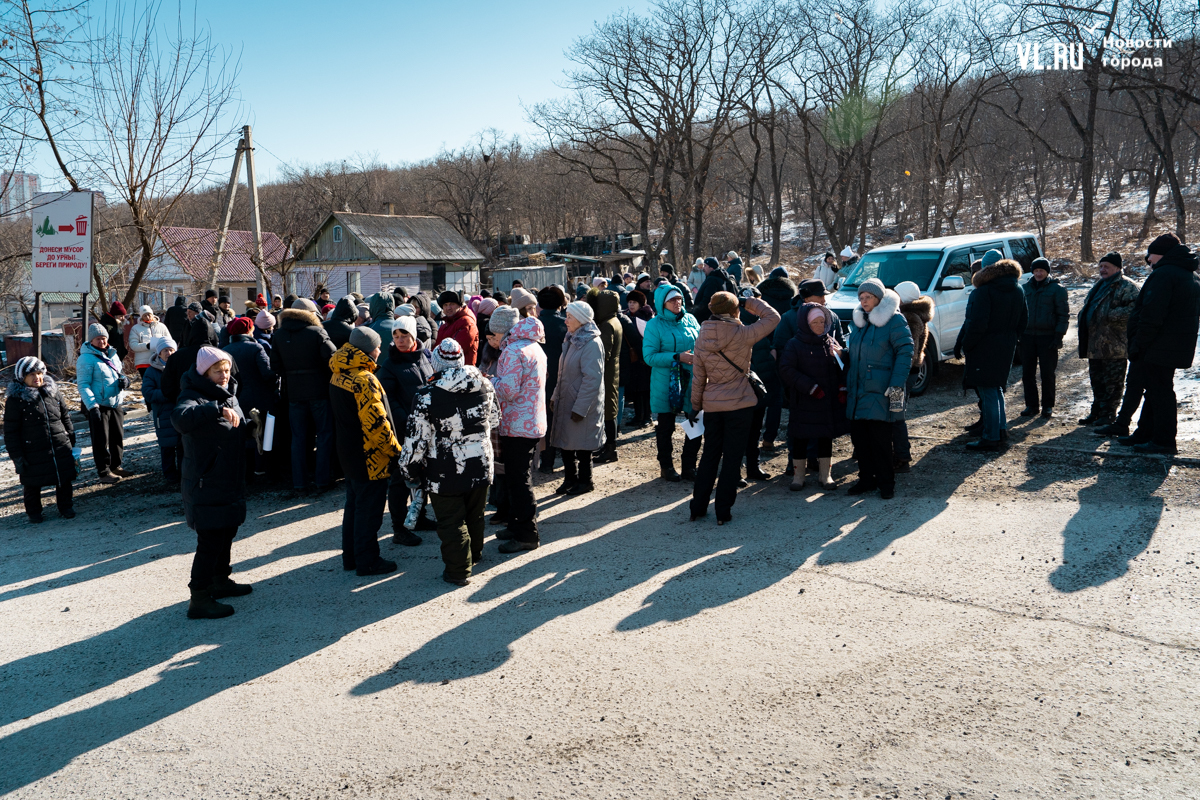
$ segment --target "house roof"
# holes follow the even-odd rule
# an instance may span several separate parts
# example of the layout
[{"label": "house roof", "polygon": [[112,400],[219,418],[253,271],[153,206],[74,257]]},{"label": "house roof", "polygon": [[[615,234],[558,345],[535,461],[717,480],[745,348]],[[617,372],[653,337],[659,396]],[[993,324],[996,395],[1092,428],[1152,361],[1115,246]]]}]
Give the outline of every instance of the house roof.
[{"label": "house roof", "polygon": [[380,215],[344,212],[333,212],[317,228],[300,253],[305,252],[331,221],[335,220],[350,232],[381,261],[424,262],[482,262],[484,258],[461,233],[443,218],[435,216],[410,216]]},{"label": "house roof", "polygon": [[[163,227],[160,232],[161,243],[183,270],[196,280],[206,280],[216,244],[217,230],[176,227]],[[228,230],[217,278],[220,282],[241,283],[254,283],[257,276],[251,257],[254,250],[252,233],[248,231]],[[288,249],[275,233],[263,232],[262,238],[264,266],[270,268],[282,263],[288,258]]]}]

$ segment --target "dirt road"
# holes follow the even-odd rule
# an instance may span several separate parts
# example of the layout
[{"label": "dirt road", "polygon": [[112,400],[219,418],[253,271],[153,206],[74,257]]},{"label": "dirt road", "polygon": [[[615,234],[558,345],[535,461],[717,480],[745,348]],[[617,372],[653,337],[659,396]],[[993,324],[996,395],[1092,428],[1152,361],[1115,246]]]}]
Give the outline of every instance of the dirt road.
[{"label": "dirt road", "polygon": [[[964,453],[961,429],[975,414],[958,389],[962,368],[949,364],[911,410],[916,462],[892,501],[786,490],[783,476],[740,493],[731,526],[687,522],[687,486],[656,481],[652,432],[626,437],[618,464],[598,468],[598,492],[569,500],[551,494],[558,478],[538,486],[544,545],[532,554],[502,557],[489,539],[482,571],[466,590],[444,585],[436,543],[392,553],[402,570],[380,581],[342,573],[338,551],[341,491],[309,503],[258,490],[234,549],[235,573],[256,586],[227,621],[186,621],[186,580],[194,539],[182,522],[178,501],[151,476],[82,496],[78,519],[29,526],[15,510],[11,472],[2,474],[6,517],[0,523],[0,789],[17,797],[374,798],[709,797],[1196,797],[1200,624],[1196,442],[1186,441],[1182,459],[1136,457],[1075,427],[1087,401],[1082,361],[1064,360],[1059,417],[1015,423],[1009,450],[996,457]],[[155,454],[144,422],[133,422],[136,455],[148,464]],[[1020,408],[1019,389],[1009,392],[1010,417]]]}]

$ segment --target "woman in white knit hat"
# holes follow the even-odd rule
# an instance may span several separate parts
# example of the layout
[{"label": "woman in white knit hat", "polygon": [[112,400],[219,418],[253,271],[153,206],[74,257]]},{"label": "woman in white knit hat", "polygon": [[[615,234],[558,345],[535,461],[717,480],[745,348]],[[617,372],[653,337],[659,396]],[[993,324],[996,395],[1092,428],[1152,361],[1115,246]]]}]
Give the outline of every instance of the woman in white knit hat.
[{"label": "woman in white knit hat", "polygon": [[567,304],[566,313],[567,334],[559,364],[558,378],[550,404],[553,413],[549,445],[561,449],[565,468],[565,480],[555,493],[579,495],[593,490],[591,454],[604,444],[604,352],[592,307],[582,300]]},{"label": "woman in white knit hat", "polygon": [[149,367],[152,355],[150,348],[150,341],[155,338],[172,338],[166,325],[159,320],[149,305],[143,305],[139,310],[139,321],[131,327],[128,338],[130,351],[133,357],[134,365],[140,376],[144,377],[147,368]]}]

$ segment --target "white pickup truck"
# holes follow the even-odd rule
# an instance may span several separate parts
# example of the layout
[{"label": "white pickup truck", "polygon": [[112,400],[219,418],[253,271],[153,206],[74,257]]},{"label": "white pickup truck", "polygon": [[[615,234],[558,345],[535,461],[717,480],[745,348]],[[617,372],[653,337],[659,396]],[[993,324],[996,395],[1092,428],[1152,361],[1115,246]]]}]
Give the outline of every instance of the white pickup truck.
[{"label": "white pickup truck", "polygon": [[991,249],[996,249],[1020,263],[1027,279],[1031,263],[1043,255],[1036,234],[1028,232],[995,232],[918,240],[874,248],[840,273],[837,291],[827,298],[827,305],[838,317],[846,333],[850,329],[853,309],[858,306],[857,287],[869,278],[879,278],[889,289],[906,280],[921,286],[922,294],[933,299],[935,307],[923,367],[910,378],[910,391],[916,396],[927,388],[941,361],[951,358],[956,340],[963,323],[968,296],[972,290],[970,264]]}]

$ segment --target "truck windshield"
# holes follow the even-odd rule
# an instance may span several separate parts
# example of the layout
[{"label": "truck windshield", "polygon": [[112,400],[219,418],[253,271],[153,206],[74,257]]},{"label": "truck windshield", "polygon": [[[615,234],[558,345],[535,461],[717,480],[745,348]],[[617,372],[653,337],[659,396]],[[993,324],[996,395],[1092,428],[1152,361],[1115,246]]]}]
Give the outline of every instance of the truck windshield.
[{"label": "truck windshield", "polygon": [[887,288],[893,288],[901,282],[912,281],[923,291],[928,290],[942,257],[942,250],[931,251],[906,250],[898,251],[868,253],[855,264],[844,278],[841,284],[843,288],[856,288],[870,278],[879,278]]}]

